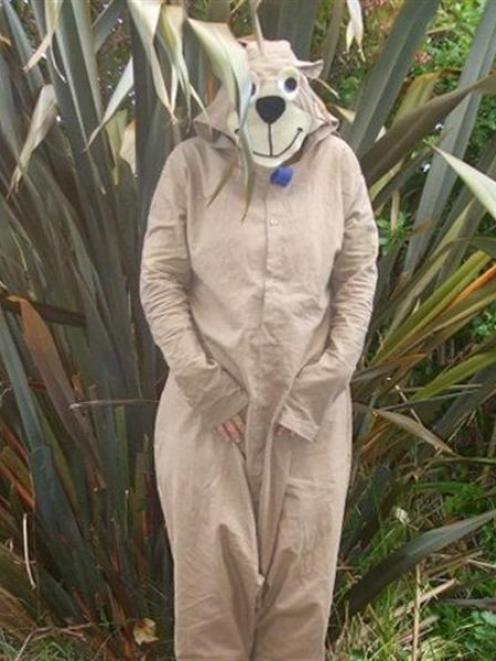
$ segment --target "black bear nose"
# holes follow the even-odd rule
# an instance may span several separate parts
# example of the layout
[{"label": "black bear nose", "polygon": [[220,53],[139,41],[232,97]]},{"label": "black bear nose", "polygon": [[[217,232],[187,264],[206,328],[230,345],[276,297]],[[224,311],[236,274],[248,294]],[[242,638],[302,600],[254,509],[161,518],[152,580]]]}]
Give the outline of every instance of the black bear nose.
[{"label": "black bear nose", "polygon": [[276,122],[284,112],[286,108],[286,103],[284,99],[279,96],[272,95],[274,96],[266,96],[259,98],[256,102],[256,109],[262,120],[269,124]]}]

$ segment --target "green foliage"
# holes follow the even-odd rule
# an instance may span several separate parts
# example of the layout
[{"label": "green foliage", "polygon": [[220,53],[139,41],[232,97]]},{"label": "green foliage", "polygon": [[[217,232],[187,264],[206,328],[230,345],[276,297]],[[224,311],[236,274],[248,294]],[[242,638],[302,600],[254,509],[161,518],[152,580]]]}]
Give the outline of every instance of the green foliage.
[{"label": "green foliage", "polygon": [[490,611],[479,611],[465,612],[440,605],[437,609],[439,617],[438,631],[441,631],[444,637],[451,640],[457,647],[457,658],[462,658],[473,661],[485,661],[493,656],[496,643],[496,614]]},{"label": "green foliage", "polygon": [[385,255],[389,253],[395,245],[404,243],[409,234],[411,223],[407,215],[404,211],[399,211],[394,227],[392,227],[390,222],[387,218],[381,217],[375,218],[380,231],[380,243],[382,250],[382,254]]},{"label": "green foliage", "polygon": [[[423,57],[417,58],[412,67],[411,74],[415,76],[433,68],[456,71],[461,69],[471,46],[475,31],[480,21],[485,4],[485,0],[469,0],[465,2],[455,2],[451,1],[442,3],[435,20],[425,39],[421,49]],[[456,79],[451,78],[453,85]]]},{"label": "green foliage", "polygon": [[[78,643],[79,632],[75,629],[71,634],[66,634],[66,638],[61,635],[57,636],[48,632],[39,633],[39,636],[34,635],[30,638],[26,638],[26,643],[22,655],[22,661],[103,661],[103,653],[96,656],[90,654],[87,647]],[[3,661],[15,661],[19,658],[20,648],[14,641],[10,641],[0,631],[0,653]]]},{"label": "green foliage", "polygon": [[[462,68],[470,49],[475,31],[480,21],[485,5],[485,0],[470,0],[466,2],[455,2],[451,1],[443,3],[423,44],[419,56],[414,63],[411,70],[411,76],[415,77],[428,71],[439,70],[444,70],[445,75],[441,77],[438,87],[440,92],[446,92],[456,87],[457,75]],[[482,101],[476,124],[466,154],[466,162],[475,163],[484,146],[493,134],[496,128],[496,100],[491,97],[486,97]]]},{"label": "green foliage", "polygon": [[496,328],[496,305],[492,304],[477,317],[476,317],[472,323],[471,334],[475,341],[481,341],[494,335]]}]

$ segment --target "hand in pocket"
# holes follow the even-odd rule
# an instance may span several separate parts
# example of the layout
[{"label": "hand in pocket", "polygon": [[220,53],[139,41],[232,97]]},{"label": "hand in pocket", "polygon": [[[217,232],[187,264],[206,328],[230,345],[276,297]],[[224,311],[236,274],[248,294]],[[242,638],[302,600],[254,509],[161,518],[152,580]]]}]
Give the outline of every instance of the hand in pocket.
[{"label": "hand in pocket", "polygon": [[246,427],[244,412],[236,414],[226,421],[215,427],[216,433],[227,442],[233,442],[238,443],[243,440]]},{"label": "hand in pocket", "polygon": [[294,436],[297,434],[292,430],[279,423],[277,423],[275,429],[275,434],[276,436],[280,436],[285,434],[289,434],[290,436]]}]

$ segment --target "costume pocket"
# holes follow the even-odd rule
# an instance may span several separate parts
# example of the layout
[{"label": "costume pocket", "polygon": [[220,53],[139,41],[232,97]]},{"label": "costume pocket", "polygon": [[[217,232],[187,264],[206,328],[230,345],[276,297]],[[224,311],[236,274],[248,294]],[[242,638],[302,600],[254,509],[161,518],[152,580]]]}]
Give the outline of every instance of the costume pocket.
[{"label": "costume pocket", "polygon": [[285,503],[286,514],[290,532],[293,553],[295,557],[294,563],[296,572],[300,577],[331,578],[334,571],[333,559],[336,546],[339,542],[339,533],[341,522],[341,513],[336,509],[335,500],[335,491],[331,484],[302,478],[290,478],[288,482]]}]

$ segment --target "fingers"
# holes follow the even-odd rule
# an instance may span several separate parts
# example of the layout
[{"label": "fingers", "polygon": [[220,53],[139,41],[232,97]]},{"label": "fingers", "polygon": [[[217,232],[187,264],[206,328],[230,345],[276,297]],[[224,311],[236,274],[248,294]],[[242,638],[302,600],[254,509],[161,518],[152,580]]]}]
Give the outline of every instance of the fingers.
[{"label": "fingers", "polygon": [[224,441],[229,442],[231,440],[230,436],[228,432],[223,423],[215,428],[215,431],[222,437]]},{"label": "fingers", "polygon": [[233,417],[232,419],[228,420],[224,425],[229,435],[231,440],[238,443],[242,440],[242,434],[235,421]]},{"label": "fingers", "polygon": [[280,436],[284,434],[289,434],[290,436],[294,436],[297,434],[292,430],[279,423],[277,423],[275,430],[275,435]]},{"label": "fingers", "polygon": [[246,425],[241,415],[237,414],[231,419],[234,421],[238,428],[243,437],[246,430]]},{"label": "fingers", "polygon": [[[246,425],[241,415],[237,414],[230,419],[220,425],[216,428],[216,432],[227,442],[233,442],[238,443],[242,441],[246,430]],[[277,422],[275,429],[275,435],[278,436],[288,434],[293,437],[297,434],[292,430]]]},{"label": "fingers", "polygon": [[238,413],[235,416],[218,426],[216,430],[226,442],[234,442],[239,443],[243,438],[246,426],[242,418]]}]

